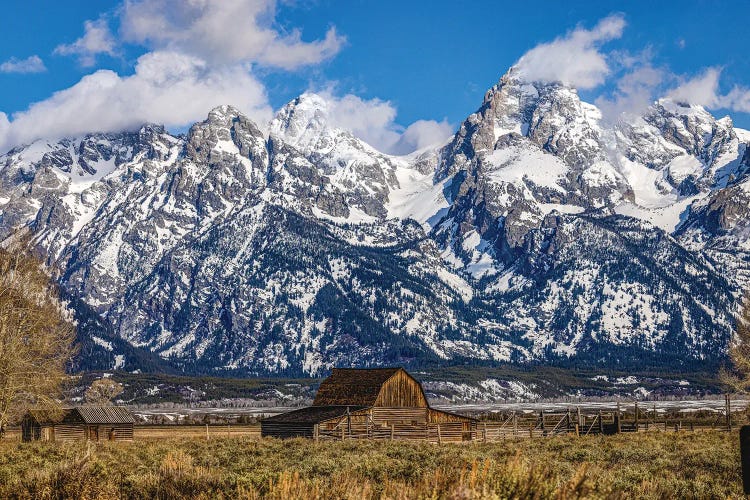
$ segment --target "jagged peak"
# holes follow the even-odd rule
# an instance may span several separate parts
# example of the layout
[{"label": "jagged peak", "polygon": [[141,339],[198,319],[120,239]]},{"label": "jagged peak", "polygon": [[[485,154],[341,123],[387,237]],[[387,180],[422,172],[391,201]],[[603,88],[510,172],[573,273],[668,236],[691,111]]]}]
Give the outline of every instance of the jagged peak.
[{"label": "jagged peak", "polygon": [[304,93],[288,103],[280,109],[270,124],[270,133],[281,137],[288,143],[295,146],[305,145],[313,142],[325,131],[331,129],[329,122],[329,104],[324,98],[317,94],[311,93]]},{"label": "jagged peak", "polygon": [[697,134],[713,137],[735,138],[736,136],[732,119],[728,116],[717,118],[703,106],[680,101],[669,97],[665,97],[657,100],[646,114],[644,119],[648,122],[657,124],[663,120],[676,120]]},{"label": "jagged peak", "polygon": [[249,119],[245,115],[232,105],[224,104],[226,105],[221,105],[214,108],[210,111],[207,117],[207,121],[210,123],[216,123],[227,124],[239,118]]},{"label": "jagged peak", "polygon": [[687,102],[669,97],[662,97],[655,101],[653,108],[665,111],[672,115],[689,116],[699,116],[710,117],[713,121],[715,118],[703,106],[695,104],[691,104]]},{"label": "jagged peak", "polygon": [[576,88],[561,81],[548,81],[534,80],[526,78],[522,70],[517,66],[511,66],[508,70],[499,80],[497,84],[490,89],[490,92],[499,90],[503,88],[510,88],[517,89],[518,92],[534,97],[545,94],[552,93],[559,93],[572,95],[578,98],[578,92]]}]

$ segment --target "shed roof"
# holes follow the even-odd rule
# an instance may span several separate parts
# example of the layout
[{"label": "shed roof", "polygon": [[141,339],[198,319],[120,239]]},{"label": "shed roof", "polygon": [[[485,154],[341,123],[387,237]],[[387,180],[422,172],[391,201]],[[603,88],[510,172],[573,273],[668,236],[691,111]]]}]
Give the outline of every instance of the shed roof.
[{"label": "shed roof", "polygon": [[41,425],[52,425],[67,422],[69,423],[74,422],[81,422],[82,420],[81,416],[76,412],[74,408],[64,408],[58,411],[39,409],[31,409],[28,411],[28,415]]},{"label": "shed roof", "polygon": [[468,421],[478,421],[478,419],[474,417],[457,413],[447,411],[433,408],[429,406],[429,411],[436,413],[439,413],[462,419]]},{"label": "shed roof", "polygon": [[323,422],[335,418],[345,416],[347,412],[351,413],[368,408],[365,406],[351,406],[341,405],[339,406],[313,406],[300,409],[270,417],[263,420],[265,422],[288,423],[309,423],[311,424]]},{"label": "shed roof", "polygon": [[374,406],[383,384],[402,368],[382,368],[368,369],[334,368],[330,376],[321,383],[313,403],[314,406],[355,405],[367,407]]},{"label": "shed roof", "polygon": [[134,423],[135,419],[131,413],[127,408],[120,406],[82,406],[74,408],[81,416],[86,423],[91,424],[111,424]]}]

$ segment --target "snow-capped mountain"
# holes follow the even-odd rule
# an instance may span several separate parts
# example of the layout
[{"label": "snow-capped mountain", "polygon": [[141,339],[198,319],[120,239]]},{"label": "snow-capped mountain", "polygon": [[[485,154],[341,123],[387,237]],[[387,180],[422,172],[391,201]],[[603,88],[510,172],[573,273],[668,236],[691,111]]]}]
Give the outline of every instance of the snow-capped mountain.
[{"label": "snow-capped mountain", "polygon": [[267,128],[258,126],[229,105],[217,108],[182,136],[148,124],[139,131],[35,142],[0,155],[0,237],[8,237],[21,226],[32,229],[36,248],[57,271],[61,286],[80,312],[82,335],[95,352],[106,351],[117,368],[138,369],[165,360],[188,371],[316,375],[335,365],[428,364],[527,362],[629,367],[714,365],[722,357],[733,328],[739,297],[749,278],[750,179],[748,175],[750,133],[734,128],[729,118],[716,119],[701,107],[662,99],[641,115],[609,123],[595,106],[581,101],[575,89],[559,84],[526,83],[512,68],[486,95],[481,106],[443,147],[399,157],[383,154],[345,130],[332,126],[325,99],[306,93],[283,107]]}]

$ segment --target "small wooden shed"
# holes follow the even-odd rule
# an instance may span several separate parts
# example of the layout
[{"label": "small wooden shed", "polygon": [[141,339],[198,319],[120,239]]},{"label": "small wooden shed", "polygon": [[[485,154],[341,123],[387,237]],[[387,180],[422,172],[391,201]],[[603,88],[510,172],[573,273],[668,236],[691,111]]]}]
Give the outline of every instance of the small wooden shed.
[{"label": "small wooden shed", "polygon": [[133,439],[134,417],[127,408],[118,406],[79,406],[81,407],[66,408],[59,412],[51,414],[37,410],[30,410],[24,417],[21,424],[23,441],[43,440],[48,441],[88,440],[93,441],[129,441]]},{"label": "small wooden shed", "polygon": [[430,408],[420,383],[402,368],[381,368],[377,369],[333,369],[331,375],[321,383],[312,406],[264,419],[261,423],[261,436],[288,438],[293,437],[307,437],[317,439],[356,439],[360,438],[381,439],[414,439],[440,442],[473,440],[476,436],[476,419]]}]

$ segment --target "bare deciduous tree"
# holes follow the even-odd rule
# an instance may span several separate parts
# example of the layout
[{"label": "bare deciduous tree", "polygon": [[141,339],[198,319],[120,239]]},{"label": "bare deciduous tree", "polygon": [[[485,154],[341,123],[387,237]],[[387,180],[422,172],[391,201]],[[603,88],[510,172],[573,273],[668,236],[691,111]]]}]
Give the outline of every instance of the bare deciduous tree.
[{"label": "bare deciduous tree", "polygon": [[86,403],[98,405],[107,404],[124,391],[122,385],[108,378],[103,378],[94,381],[85,393]]},{"label": "bare deciduous tree", "polygon": [[73,344],[75,331],[72,320],[59,299],[57,289],[38,260],[22,251],[0,249],[0,438],[8,423],[17,419],[31,406],[53,412],[57,410],[61,387],[66,378],[65,368],[70,361],[74,352]]}]

